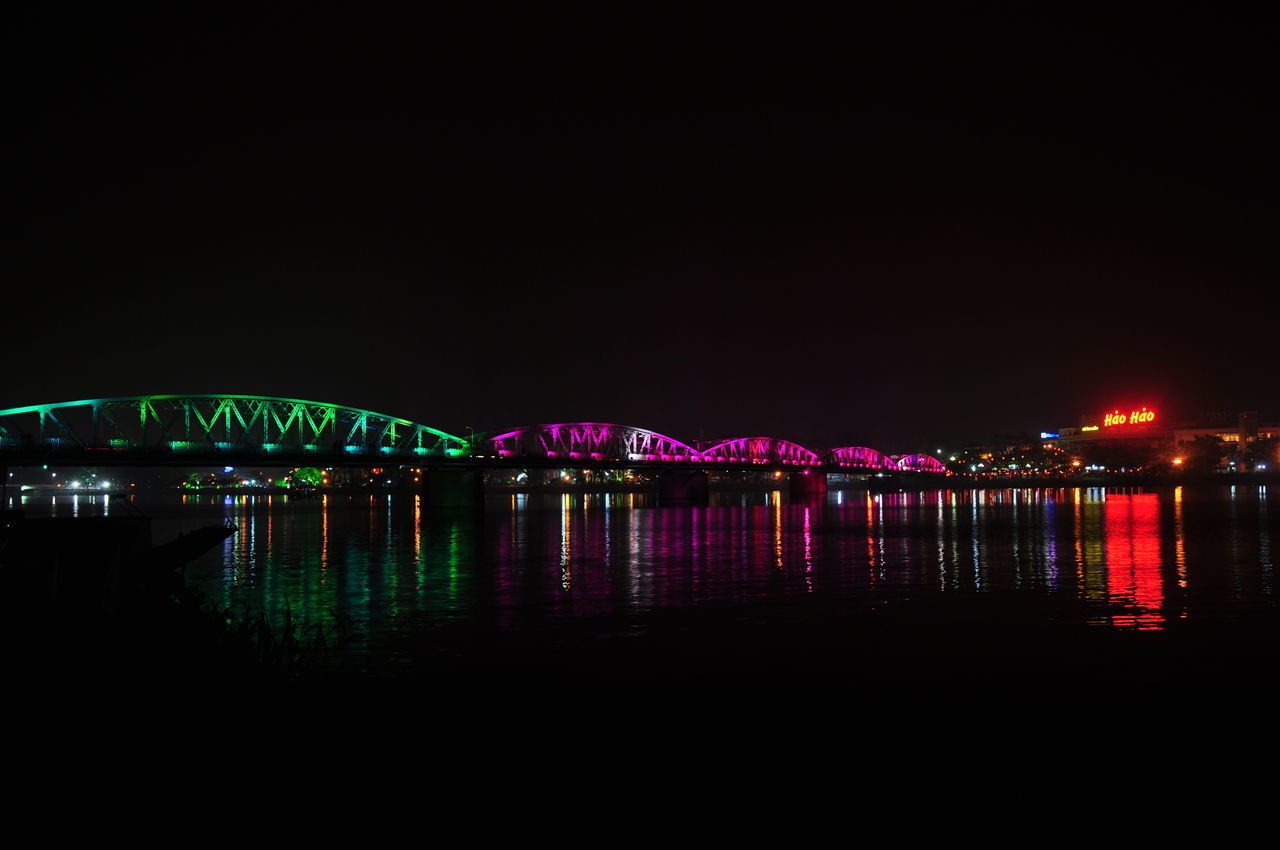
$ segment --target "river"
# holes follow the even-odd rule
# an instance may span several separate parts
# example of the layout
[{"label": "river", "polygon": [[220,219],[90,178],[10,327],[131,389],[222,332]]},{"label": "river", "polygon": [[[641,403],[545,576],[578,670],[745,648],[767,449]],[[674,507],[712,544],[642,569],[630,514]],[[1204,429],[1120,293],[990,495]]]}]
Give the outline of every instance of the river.
[{"label": "river", "polygon": [[[482,662],[511,668],[559,663],[568,651],[577,667],[632,663],[685,666],[692,677],[702,668],[749,669],[762,659],[813,653],[815,667],[872,644],[936,658],[940,645],[976,640],[985,653],[1055,629],[1055,652],[1101,636],[1270,623],[1277,603],[1274,546],[1280,533],[1280,507],[1264,486],[992,489],[886,493],[835,490],[814,501],[789,501],[783,492],[717,492],[706,506],[660,506],[647,494],[490,494],[484,516],[431,511],[413,494],[327,496],[301,501],[284,495],[225,496],[141,494],[130,508],[151,516],[157,543],[202,524],[234,520],[240,532],[186,568],[187,583],[224,608],[262,613],[279,626],[287,617],[305,624],[341,624],[347,636],[331,662],[367,674],[397,676]],[[30,516],[114,513],[127,509],[118,498],[48,496],[22,500]],[[655,647],[662,661],[634,659],[647,646]]]}]

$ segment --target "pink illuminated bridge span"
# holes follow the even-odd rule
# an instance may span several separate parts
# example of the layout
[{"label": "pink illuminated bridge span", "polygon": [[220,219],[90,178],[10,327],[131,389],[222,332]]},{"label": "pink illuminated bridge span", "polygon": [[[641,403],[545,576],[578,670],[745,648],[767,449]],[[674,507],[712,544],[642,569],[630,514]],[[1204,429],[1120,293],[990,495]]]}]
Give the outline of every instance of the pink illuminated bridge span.
[{"label": "pink illuminated bridge span", "polygon": [[938,460],[926,454],[887,455],[869,447],[853,446],[830,449],[820,453],[786,440],[768,437],[744,437],[695,446],[648,429],[601,422],[578,422],[528,426],[490,437],[487,442],[497,457],[515,460],[542,460],[602,462],[657,462],[736,466],[778,466],[824,468],[829,471],[870,472],[921,472],[943,474],[947,470]]}]

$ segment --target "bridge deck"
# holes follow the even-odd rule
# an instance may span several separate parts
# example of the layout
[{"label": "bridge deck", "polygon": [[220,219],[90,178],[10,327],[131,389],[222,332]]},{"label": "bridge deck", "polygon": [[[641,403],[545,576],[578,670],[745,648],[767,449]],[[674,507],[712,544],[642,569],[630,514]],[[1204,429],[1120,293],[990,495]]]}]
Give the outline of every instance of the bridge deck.
[{"label": "bridge deck", "polygon": [[55,448],[38,446],[27,448],[0,448],[0,464],[11,467],[36,466],[138,467],[208,467],[231,466],[262,468],[292,468],[303,466],[350,468],[384,467],[482,469],[618,469],[662,471],[674,469],[737,472],[807,472],[811,474],[826,474],[904,476],[937,476],[941,473],[895,469],[858,468],[831,464],[807,465],[781,463],[684,460],[640,460],[577,458],[416,455],[376,452],[265,452],[252,450],[180,451],[98,448]]}]

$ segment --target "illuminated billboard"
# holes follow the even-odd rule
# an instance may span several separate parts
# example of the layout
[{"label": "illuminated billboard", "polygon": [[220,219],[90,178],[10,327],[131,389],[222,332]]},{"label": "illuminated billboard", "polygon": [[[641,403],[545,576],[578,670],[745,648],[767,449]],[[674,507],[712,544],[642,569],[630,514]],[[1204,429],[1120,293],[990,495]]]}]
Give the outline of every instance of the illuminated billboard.
[{"label": "illuminated billboard", "polygon": [[1102,423],[1103,428],[1110,428],[1124,426],[1133,426],[1148,425],[1156,420],[1156,412],[1145,407],[1134,409],[1127,413],[1117,410],[1105,414]]}]

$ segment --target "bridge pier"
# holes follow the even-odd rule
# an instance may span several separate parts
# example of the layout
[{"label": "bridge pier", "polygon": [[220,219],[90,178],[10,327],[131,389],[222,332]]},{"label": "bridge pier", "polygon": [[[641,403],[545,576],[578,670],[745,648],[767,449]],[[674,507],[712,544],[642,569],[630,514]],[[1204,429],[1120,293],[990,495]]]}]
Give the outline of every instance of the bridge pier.
[{"label": "bridge pier", "polygon": [[422,480],[422,503],[424,508],[466,509],[482,512],[484,507],[483,472],[477,469],[454,469],[428,468],[423,471]]},{"label": "bridge pier", "polygon": [[789,490],[791,498],[800,498],[823,495],[828,491],[827,474],[808,470],[797,470],[789,475]]},{"label": "bridge pier", "polygon": [[659,503],[664,505],[673,504],[707,504],[709,495],[709,478],[706,472],[702,470],[675,469],[662,471],[658,476],[659,490]]}]

